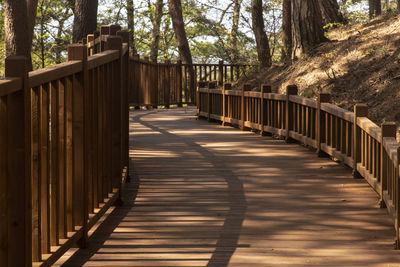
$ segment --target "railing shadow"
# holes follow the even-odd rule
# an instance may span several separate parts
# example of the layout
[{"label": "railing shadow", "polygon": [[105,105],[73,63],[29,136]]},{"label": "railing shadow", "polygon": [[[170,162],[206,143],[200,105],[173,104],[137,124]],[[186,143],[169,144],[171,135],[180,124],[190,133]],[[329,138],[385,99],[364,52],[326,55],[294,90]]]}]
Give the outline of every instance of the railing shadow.
[{"label": "railing shadow", "polygon": [[207,265],[208,267],[215,266],[228,266],[230,260],[237,247],[245,247],[249,245],[242,245],[238,244],[240,234],[240,230],[245,216],[247,205],[242,182],[223,162],[218,161],[214,162],[206,159],[210,159],[215,158],[215,155],[207,149],[188,138],[178,136],[142,120],[142,116],[150,115],[150,113],[146,113],[135,117],[135,121],[152,130],[160,133],[172,139],[177,139],[194,149],[213,166],[213,174],[217,176],[224,177],[226,183],[228,187],[229,210],[226,216],[220,232],[220,237],[217,242],[213,253]]},{"label": "railing shadow", "polygon": [[[133,121],[162,134],[172,141],[177,139],[196,151],[207,161],[212,165],[212,174],[218,177],[224,177],[227,187],[228,196],[225,198],[229,200],[229,209],[225,215],[224,222],[219,231],[219,237],[214,247],[215,248],[206,266],[228,266],[230,260],[235,251],[239,247],[249,247],[245,244],[238,244],[242,224],[245,216],[247,205],[242,182],[223,162],[208,160],[216,157],[215,155],[207,149],[188,138],[176,135],[142,120],[142,117],[156,113],[154,112],[148,112],[135,116]],[[90,237],[89,242],[90,246],[84,249],[80,249],[61,266],[65,267],[72,266],[82,266],[92,258],[104,245],[114,231],[119,225],[124,217],[128,215],[131,207],[135,205],[135,199],[139,189],[139,177],[135,176],[133,180],[137,187],[135,188],[128,187],[128,190],[133,190],[134,192],[126,192],[129,199],[122,207],[116,207]],[[127,244],[126,248],[133,247]],[[118,246],[121,248],[125,246]]]}]

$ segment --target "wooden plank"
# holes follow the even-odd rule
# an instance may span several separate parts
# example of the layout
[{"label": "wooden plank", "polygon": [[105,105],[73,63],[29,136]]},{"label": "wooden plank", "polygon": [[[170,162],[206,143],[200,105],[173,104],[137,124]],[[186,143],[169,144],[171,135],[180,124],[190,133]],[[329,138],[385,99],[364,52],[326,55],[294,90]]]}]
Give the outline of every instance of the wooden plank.
[{"label": "wooden plank", "polygon": [[50,145],[49,149],[50,151],[50,170],[49,174],[50,190],[50,199],[49,197],[50,205],[50,246],[58,246],[59,234],[58,222],[59,218],[59,186],[58,153],[58,129],[58,109],[57,102],[59,86],[58,87],[59,81],[52,81],[50,89],[50,94],[49,98],[50,100],[49,106],[50,110],[50,137],[49,141]]},{"label": "wooden plank", "polygon": [[369,119],[366,117],[361,117],[357,118],[357,123],[360,128],[366,132],[372,137],[379,142],[381,142],[380,141],[382,137],[381,135],[381,131],[380,127],[379,127]]},{"label": "wooden plank", "polygon": [[103,163],[104,155],[104,125],[103,127],[105,115],[104,104],[104,85],[103,81],[104,77],[104,66],[100,66],[98,72],[98,77],[97,75],[98,85],[99,85],[97,89],[98,93],[98,126],[97,130],[98,134],[98,149],[97,160],[99,164],[98,175],[98,202],[101,203],[104,201],[104,175],[105,177],[104,168],[104,161]]},{"label": "wooden plank", "polygon": [[50,210],[49,187],[50,182],[49,177],[49,166],[50,168],[49,159],[49,105],[49,84],[46,84],[40,87],[39,95],[40,99],[40,138],[39,142],[40,152],[40,167],[41,207],[41,238],[42,254],[50,254]]},{"label": "wooden plank", "polygon": [[84,222],[83,216],[84,210],[84,164],[84,101],[83,78],[82,72],[73,76],[72,97],[72,135],[73,139],[72,146],[73,160],[72,179],[72,185],[73,199],[72,203],[73,221],[74,227],[79,226],[83,226]]},{"label": "wooden plank", "polygon": [[68,233],[74,231],[74,215],[72,211],[73,209],[73,197],[74,193],[73,186],[73,127],[72,123],[73,117],[73,76],[68,76],[65,81],[65,141],[65,162],[66,196],[66,204],[65,208],[66,212],[66,229]]},{"label": "wooden plank", "polygon": [[[123,208],[116,208],[111,219],[118,223],[102,228],[109,230],[93,239],[96,249],[89,259],[83,251],[77,253],[68,263],[72,265],[115,266],[204,266],[211,262],[218,266],[276,266],[280,265],[303,266],[328,262],[333,266],[365,266],[384,257],[389,262],[395,262],[398,256],[392,248],[393,225],[387,218],[386,211],[375,208],[376,196],[364,180],[353,180],[349,171],[328,159],[317,159],[309,150],[295,144],[286,144],[280,140],[267,138],[259,139],[250,133],[226,128],[222,129],[216,124],[205,125],[187,117],[182,110],[170,111],[151,114],[140,111],[133,114],[132,125],[136,130],[131,136],[136,144],[133,148],[135,173],[140,179],[140,186],[137,191],[138,183],[128,184],[127,199],[131,199],[137,193],[134,206],[127,203]],[[157,134],[157,138],[148,138],[148,126],[156,133],[171,129],[171,135]],[[181,157],[181,152],[195,149],[202,157]],[[192,133],[199,136],[194,144],[184,139]],[[178,145],[165,147],[171,140],[185,140]],[[370,235],[372,229],[379,229],[379,235]],[[171,115],[180,117],[175,121],[167,120]],[[157,129],[161,122],[164,129]],[[249,160],[243,162],[243,154]],[[326,231],[329,227],[337,231]],[[286,201],[281,201],[284,194]],[[195,174],[192,166],[196,166]],[[318,187],[322,183],[327,186]]]},{"label": "wooden plank", "polygon": [[336,106],[336,105],[328,103],[322,103],[321,106],[321,110],[347,121],[352,122],[354,121],[354,113],[350,112],[346,110]]},{"label": "wooden plank", "polygon": [[22,79],[20,78],[5,78],[2,80],[0,80],[0,97],[9,95],[20,90],[22,90]]},{"label": "wooden plank", "polygon": [[82,67],[82,63],[79,61],[71,61],[63,63],[33,71],[29,73],[29,87],[36,87],[49,82],[56,80],[72,75],[78,72]]},{"label": "wooden plank", "polygon": [[282,94],[272,93],[264,93],[263,97],[265,98],[263,99],[278,100],[285,101],[286,99],[286,95]]},{"label": "wooden plank", "polygon": [[289,98],[289,99],[291,102],[299,104],[305,106],[313,108],[315,108],[316,110],[318,102],[316,100],[296,95],[291,95]]},{"label": "wooden plank", "polygon": [[57,147],[58,173],[58,224],[59,238],[66,238],[67,229],[66,228],[66,167],[66,154],[65,150],[66,146],[66,134],[65,105],[65,95],[66,79],[62,79],[59,83],[57,92],[57,109],[58,119],[57,117],[58,125]]},{"label": "wooden plank", "polygon": [[87,61],[88,70],[104,65],[115,60],[119,58],[119,51],[111,50],[107,50],[109,51],[104,51],[95,55],[91,56],[88,57],[88,63]]}]

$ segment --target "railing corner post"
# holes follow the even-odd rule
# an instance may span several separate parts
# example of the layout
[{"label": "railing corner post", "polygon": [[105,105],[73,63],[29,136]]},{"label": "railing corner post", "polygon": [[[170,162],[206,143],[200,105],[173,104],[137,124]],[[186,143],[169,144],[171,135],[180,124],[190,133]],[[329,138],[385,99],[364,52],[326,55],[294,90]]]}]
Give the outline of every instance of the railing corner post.
[{"label": "railing corner post", "polygon": [[357,169],[357,164],[361,162],[361,147],[362,143],[361,136],[361,131],[357,123],[359,117],[367,117],[368,115],[368,109],[367,105],[363,104],[356,104],[354,107],[354,112],[353,133],[353,151],[352,155],[353,159],[353,177],[356,178],[361,178],[361,176]]},{"label": "railing corner post", "polygon": [[317,114],[316,122],[317,124],[316,134],[317,144],[317,151],[318,157],[324,157],[328,155],[322,150],[321,145],[321,144],[326,142],[325,137],[326,139],[325,133],[326,129],[324,128],[326,127],[325,122],[325,116],[324,118],[323,113],[321,110],[322,103],[329,103],[331,100],[331,95],[328,93],[319,93],[318,97]]},{"label": "railing corner post", "polygon": [[[6,149],[0,151],[6,152],[4,156],[5,162],[8,162],[6,166],[7,182],[6,197],[8,209],[8,220],[6,220],[8,237],[6,241],[8,252],[8,266],[32,266],[32,208],[31,164],[31,121],[30,98],[30,90],[28,82],[28,61],[26,57],[20,56],[10,56],[5,59],[5,77],[17,77],[21,79],[21,89],[7,96],[7,114],[8,126],[0,131],[7,131],[7,135],[5,145]],[[0,177],[1,180],[6,177]]]},{"label": "railing corner post", "polygon": [[298,89],[297,85],[288,85],[286,88],[286,121],[285,119],[286,124],[285,126],[286,134],[285,141],[288,143],[293,142],[293,140],[290,136],[290,130],[292,129],[293,125],[293,108],[290,101],[290,95],[297,95],[298,93]]}]

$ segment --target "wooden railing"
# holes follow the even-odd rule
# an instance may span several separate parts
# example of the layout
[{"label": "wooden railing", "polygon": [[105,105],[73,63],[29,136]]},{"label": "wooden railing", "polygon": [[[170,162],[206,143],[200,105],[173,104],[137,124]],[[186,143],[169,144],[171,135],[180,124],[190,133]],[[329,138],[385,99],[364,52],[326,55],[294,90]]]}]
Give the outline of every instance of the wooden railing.
[{"label": "wooden railing", "polygon": [[196,104],[196,99],[195,84],[191,85],[189,76],[192,69],[195,81],[206,81],[217,80],[221,85],[225,82],[232,82],[236,81],[256,68],[257,66],[236,64],[224,64],[221,60],[219,64],[184,64],[180,61],[173,63],[167,60],[163,63],[150,61],[148,56],[141,59],[138,55],[131,58],[130,67],[130,77],[134,77],[134,81],[131,85],[130,89],[129,102],[131,106],[164,106],[188,104]]},{"label": "wooden railing", "polygon": [[127,178],[128,164],[128,104],[127,100],[129,57],[127,39],[127,32],[119,31],[117,36],[103,36],[101,47],[94,53],[87,54],[91,47],[83,44],[76,44],[68,46],[68,62],[28,73],[26,59],[22,57],[7,57],[5,64],[5,78],[0,81],[0,266],[20,267],[25,266],[50,266],[66,251],[76,243],[81,247],[87,246],[88,231],[112,204],[120,202],[122,181]]},{"label": "wooden railing", "polygon": [[244,85],[242,90],[232,90],[229,83],[224,84],[222,88],[217,88],[217,81],[212,82],[199,82],[197,90],[198,96],[198,116],[238,126],[243,129],[247,128],[258,130],[262,134],[268,133],[284,137],[287,141],[296,140],[316,149],[319,155],[328,155],[341,161],[353,169],[354,178],[365,178],[379,196],[381,206],[387,208],[393,220],[396,232],[396,249],[400,246],[399,238],[400,200],[399,166],[400,152],[399,145],[396,140],[396,124],[392,122],[385,122],[379,127],[368,119],[368,110],[366,105],[360,104],[355,105],[353,113],[329,103],[330,99],[330,94],[320,94],[317,100],[305,98],[297,95],[297,86],[288,86],[285,94],[276,94],[271,92],[271,86],[264,85],[256,91],[251,91],[250,85]]}]

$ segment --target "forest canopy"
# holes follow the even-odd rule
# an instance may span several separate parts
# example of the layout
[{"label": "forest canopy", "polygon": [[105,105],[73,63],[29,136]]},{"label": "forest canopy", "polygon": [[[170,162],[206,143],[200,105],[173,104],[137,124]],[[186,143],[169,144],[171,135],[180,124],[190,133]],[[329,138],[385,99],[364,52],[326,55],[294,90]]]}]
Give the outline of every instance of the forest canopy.
[{"label": "forest canopy", "polygon": [[[217,62],[221,60],[234,63],[255,63],[260,62],[266,66],[298,57],[310,50],[315,43],[327,41],[325,31],[333,27],[344,27],[348,24],[355,24],[365,21],[381,14],[394,14],[398,12],[400,0],[307,0],[303,1],[295,0],[183,0],[180,1],[187,40],[193,62],[202,63]],[[37,0],[33,8],[37,11],[34,20],[31,50],[32,68],[37,69],[66,61],[66,46],[82,36],[76,28],[77,23],[85,24],[85,31],[92,32],[101,25],[119,24],[131,32],[131,46],[133,53],[150,56],[153,60],[176,60],[180,56],[171,18],[170,5],[174,0],[97,0]],[[320,15],[303,19],[311,21],[313,38],[305,42],[300,31],[304,22],[292,19],[303,9],[314,9]],[[10,0],[0,0],[1,17],[0,38],[0,61],[2,65],[6,54],[5,46],[6,38],[5,29],[7,18],[5,11]],[[87,19],[97,14],[97,18],[91,20]]]}]

